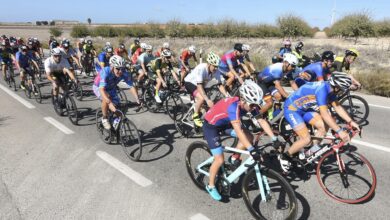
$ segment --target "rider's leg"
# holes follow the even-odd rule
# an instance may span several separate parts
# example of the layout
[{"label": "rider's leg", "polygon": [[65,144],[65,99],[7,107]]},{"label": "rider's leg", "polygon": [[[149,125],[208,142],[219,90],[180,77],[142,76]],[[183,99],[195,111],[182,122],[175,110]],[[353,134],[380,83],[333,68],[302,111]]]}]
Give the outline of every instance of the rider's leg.
[{"label": "rider's leg", "polygon": [[145,75],[145,73],[142,68],[138,71],[138,75],[137,80],[139,83],[142,79],[143,81],[143,79]]},{"label": "rider's leg", "polygon": [[200,109],[203,103],[204,103],[204,99],[199,92],[194,92],[196,93],[195,98],[195,103],[194,114],[199,114]]},{"label": "rider's leg", "polygon": [[130,92],[136,100],[137,104],[140,104],[140,102],[138,94],[136,87],[132,86],[130,89]]},{"label": "rider's leg", "polygon": [[25,89],[25,85],[26,87],[25,82],[25,72],[22,68],[21,70],[20,73],[20,78],[21,82],[20,82],[22,89]]},{"label": "rider's leg", "polygon": [[[326,128],[325,124],[320,115],[316,112],[309,112],[304,115],[304,120],[316,128],[315,136],[321,138],[323,138],[326,134]],[[320,141],[319,139],[313,139],[313,144],[310,150],[309,154],[313,153],[319,150],[320,149],[319,145]]]},{"label": "rider's leg", "polygon": [[7,65],[6,65],[2,63],[1,66],[2,64],[2,69],[3,77],[4,81],[6,79],[6,75]]},{"label": "rider's leg", "polygon": [[235,77],[235,76],[232,72],[228,72],[227,75],[228,79],[226,81],[226,85],[230,91],[232,89],[232,85],[234,81]]}]

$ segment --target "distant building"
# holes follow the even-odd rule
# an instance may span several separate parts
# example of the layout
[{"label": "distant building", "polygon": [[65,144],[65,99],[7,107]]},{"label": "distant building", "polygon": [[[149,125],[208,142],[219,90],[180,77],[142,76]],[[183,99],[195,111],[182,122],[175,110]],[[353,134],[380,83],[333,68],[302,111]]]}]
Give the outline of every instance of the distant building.
[{"label": "distant building", "polygon": [[74,19],[74,21],[68,20],[54,20],[51,22],[55,22],[55,25],[77,25],[81,23],[79,21],[75,21]]}]

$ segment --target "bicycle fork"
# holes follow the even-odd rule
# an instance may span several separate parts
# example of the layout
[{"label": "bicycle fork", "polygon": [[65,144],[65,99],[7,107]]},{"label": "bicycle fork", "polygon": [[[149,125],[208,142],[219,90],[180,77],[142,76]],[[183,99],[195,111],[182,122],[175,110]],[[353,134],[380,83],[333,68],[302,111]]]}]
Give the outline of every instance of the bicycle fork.
[{"label": "bicycle fork", "polygon": [[261,175],[260,170],[260,168],[258,164],[256,164],[254,168],[255,170],[257,180],[262,201],[266,202],[269,198],[270,200],[270,188],[269,186],[267,177],[263,175]]}]

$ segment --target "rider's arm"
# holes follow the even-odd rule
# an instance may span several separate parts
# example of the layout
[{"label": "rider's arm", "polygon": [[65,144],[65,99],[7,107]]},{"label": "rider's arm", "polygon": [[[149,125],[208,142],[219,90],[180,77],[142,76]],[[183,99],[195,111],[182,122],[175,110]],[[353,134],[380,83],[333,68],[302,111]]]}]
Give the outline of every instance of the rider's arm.
[{"label": "rider's arm", "polygon": [[73,70],[67,69],[69,68],[64,68],[63,70],[64,74],[70,75],[69,76],[72,80],[76,82],[76,78],[74,74]]},{"label": "rider's arm", "polygon": [[284,89],[281,84],[281,81],[280,80],[276,80],[274,81],[275,87],[280,93],[284,98],[287,98],[289,95]]},{"label": "rider's arm", "polygon": [[241,128],[241,121],[239,120],[234,120],[236,121],[231,121],[232,126],[239,140],[243,145],[246,148],[250,148],[248,147],[252,146],[252,145],[248,139],[244,132]]},{"label": "rider's arm", "polygon": [[349,115],[341,105],[336,101],[332,103],[332,105],[336,112],[343,120],[349,124],[351,124],[355,129],[360,130],[359,125],[355,123]]},{"label": "rider's arm", "polygon": [[222,84],[221,83],[218,87],[220,92],[226,97],[229,97],[230,96],[226,90],[225,86]]},{"label": "rider's arm", "polygon": [[339,131],[340,130],[340,126],[339,126],[331,115],[328,110],[328,108],[325,104],[324,106],[320,106],[320,114],[325,123],[332,129],[335,131]]},{"label": "rider's arm", "polygon": [[161,81],[163,84],[166,84],[161,74],[162,74],[161,71],[161,69],[157,69],[156,72],[157,76]]},{"label": "rider's arm", "polygon": [[265,101],[265,105],[261,107],[260,111],[260,115],[261,113],[262,115],[266,113],[273,105],[273,100],[271,96],[269,95],[267,96],[266,96],[262,99]]},{"label": "rider's arm", "polygon": [[289,82],[291,86],[294,91],[298,90],[298,87],[295,81],[294,80],[290,80]]},{"label": "rider's arm", "polygon": [[38,71],[39,69],[39,67],[36,61],[32,59],[31,60],[33,64],[36,68]]}]

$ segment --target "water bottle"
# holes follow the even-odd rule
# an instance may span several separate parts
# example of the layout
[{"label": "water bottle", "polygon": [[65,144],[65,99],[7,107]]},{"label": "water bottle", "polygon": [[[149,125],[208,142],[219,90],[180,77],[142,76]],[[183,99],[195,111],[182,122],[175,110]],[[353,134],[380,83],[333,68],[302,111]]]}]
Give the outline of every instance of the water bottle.
[{"label": "water bottle", "polygon": [[113,121],[112,125],[115,131],[116,130],[117,130],[118,127],[120,122],[120,118],[118,117],[116,117]]},{"label": "water bottle", "polygon": [[301,149],[299,153],[298,157],[300,160],[304,160],[306,156],[305,155],[305,150],[303,149]]}]

